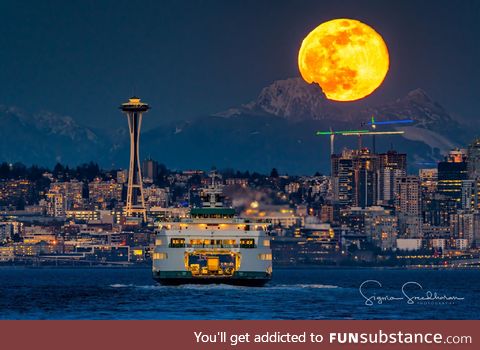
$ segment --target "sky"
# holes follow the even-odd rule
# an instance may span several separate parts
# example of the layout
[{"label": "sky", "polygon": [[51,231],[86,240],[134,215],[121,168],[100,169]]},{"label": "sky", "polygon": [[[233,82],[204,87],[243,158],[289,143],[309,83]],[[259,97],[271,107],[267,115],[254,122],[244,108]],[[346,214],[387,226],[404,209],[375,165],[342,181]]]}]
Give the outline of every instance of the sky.
[{"label": "sky", "polygon": [[480,2],[471,0],[457,1],[425,1],[255,0],[140,1],[107,0],[31,1],[0,1],[0,104],[18,107],[30,112],[45,110],[72,117],[81,124],[101,128],[123,126],[125,121],[116,107],[134,93],[153,106],[143,126],[150,129],[165,120],[177,120],[215,113],[254,99],[261,89],[275,80],[298,76],[297,55],[302,39],[314,28],[324,21],[343,17],[357,19],[370,25],[382,35],[388,46],[390,55],[390,70],[382,86],[363,102],[374,103],[395,99],[420,86],[455,115],[475,121],[478,116],[480,69]]}]

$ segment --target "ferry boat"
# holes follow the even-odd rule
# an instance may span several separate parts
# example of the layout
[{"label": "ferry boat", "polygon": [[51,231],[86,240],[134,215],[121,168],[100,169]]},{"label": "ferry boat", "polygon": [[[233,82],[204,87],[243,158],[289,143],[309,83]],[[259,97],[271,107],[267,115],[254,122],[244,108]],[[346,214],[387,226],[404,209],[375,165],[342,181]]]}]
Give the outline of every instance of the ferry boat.
[{"label": "ferry boat", "polygon": [[201,195],[203,203],[201,207],[191,208],[189,218],[159,223],[158,225],[154,251],[152,272],[154,280],[165,285],[196,284],[226,284],[250,286],[262,286],[272,278],[272,252],[270,246],[270,239],[267,231],[269,224],[265,222],[255,222],[237,217],[234,209],[223,206],[222,186],[215,183],[216,174],[212,174],[210,185],[202,190]]}]

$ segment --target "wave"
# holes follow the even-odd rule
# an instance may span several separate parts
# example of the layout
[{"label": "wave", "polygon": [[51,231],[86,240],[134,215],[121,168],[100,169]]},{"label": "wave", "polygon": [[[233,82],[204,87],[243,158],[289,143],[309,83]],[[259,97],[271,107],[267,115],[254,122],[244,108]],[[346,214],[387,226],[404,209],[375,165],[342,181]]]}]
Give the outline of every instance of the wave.
[{"label": "wave", "polygon": [[340,288],[342,287],[332,285],[330,284],[307,284],[303,283],[301,284],[282,284],[272,285],[271,288],[274,289],[335,289]]},{"label": "wave", "polygon": [[124,288],[135,287],[135,285],[131,284],[113,284],[109,285],[109,287],[114,288]]},{"label": "wave", "polygon": [[112,284],[108,287],[115,288],[125,288],[150,289],[156,290],[157,289],[182,289],[205,290],[234,290],[238,289],[257,290],[288,289],[336,289],[341,287],[333,285],[315,284],[282,284],[274,285],[276,284],[267,285],[263,287],[257,287],[239,286],[224,284],[208,284],[204,285],[196,284],[185,284],[177,286],[148,285],[122,284]]}]

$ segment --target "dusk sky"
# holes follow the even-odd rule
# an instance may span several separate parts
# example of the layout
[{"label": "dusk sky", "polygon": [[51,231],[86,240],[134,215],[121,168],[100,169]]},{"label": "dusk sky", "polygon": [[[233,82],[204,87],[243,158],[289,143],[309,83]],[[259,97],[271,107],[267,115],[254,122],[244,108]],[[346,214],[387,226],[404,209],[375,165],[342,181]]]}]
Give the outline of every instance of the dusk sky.
[{"label": "dusk sky", "polygon": [[126,125],[117,107],[134,92],[151,105],[152,109],[145,121],[145,128],[153,127],[162,120],[183,119],[217,112],[252,100],[262,88],[275,80],[298,76],[297,55],[302,39],[319,24],[330,19],[345,17],[361,20],[374,28],[385,38],[390,53],[391,65],[385,83],[364,102],[379,102],[397,98],[418,87],[423,88],[453,114],[472,119],[478,118],[480,63],[480,2],[476,1],[337,1],[111,1],[43,1],[1,2],[0,7],[0,40],[2,51],[0,58],[0,104],[17,106],[28,111],[47,110],[72,117],[85,125],[102,127]]}]

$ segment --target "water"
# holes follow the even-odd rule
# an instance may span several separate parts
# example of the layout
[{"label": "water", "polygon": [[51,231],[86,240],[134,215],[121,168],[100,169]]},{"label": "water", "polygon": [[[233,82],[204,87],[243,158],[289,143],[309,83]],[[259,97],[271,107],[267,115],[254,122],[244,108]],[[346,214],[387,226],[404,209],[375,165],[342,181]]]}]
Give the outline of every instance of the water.
[{"label": "water", "polygon": [[[176,287],[159,286],[150,278],[150,269],[82,268],[20,268],[9,267],[0,269],[0,319],[7,319],[477,319],[480,314],[480,269],[458,270],[348,269],[275,269],[273,279],[266,287],[258,288],[218,285],[187,285]],[[412,280],[422,285],[423,290],[412,284],[407,288],[412,295],[423,296],[428,290],[439,295],[455,296],[457,300],[445,302],[441,300],[417,301],[410,305],[405,300],[389,301],[368,306],[359,292],[359,286],[365,280],[377,280],[382,284],[382,288],[375,287],[374,282],[368,283],[363,293],[368,297],[372,295],[401,297],[401,285]]]}]

